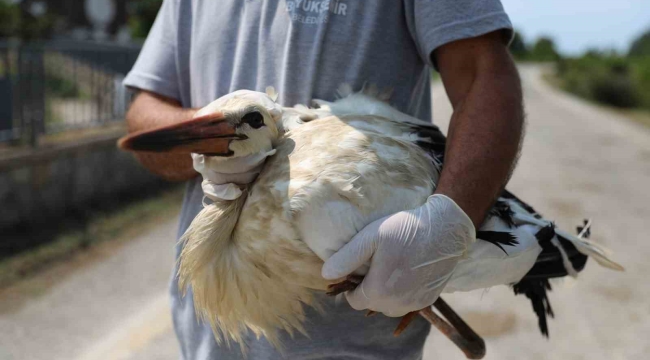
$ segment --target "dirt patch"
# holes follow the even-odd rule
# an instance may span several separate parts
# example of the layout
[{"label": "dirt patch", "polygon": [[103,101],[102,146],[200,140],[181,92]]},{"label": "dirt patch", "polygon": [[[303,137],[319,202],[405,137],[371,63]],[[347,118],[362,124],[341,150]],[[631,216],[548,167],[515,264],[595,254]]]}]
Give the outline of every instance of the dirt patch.
[{"label": "dirt patch", "polygon": [[600,184],[592,182],[582,182],[571,186],[571,188],[580,191],[590,193],[599,193],[603,191],[604,187]]},{"label": "dirt patch", "polygon": [[554,213],[559,215],[563,217],[573,218],[581,216],[584,212],[584,211],[580,204],[573,201],[569,201],[561,199],[550,199],[549,201],[550,205],[553,209]]},{"label": "dirt patch", "polygon": [[517,317],[515,313],[497,313],[475,312],[470,312],[462,315],[464,320],[480,335],[485,338],[496,338],[516,331]]},{"label": "dirt patch", "polygon": [[619,286],[617,287],[599,287],[595,289],[596,293],[614,302],[619,303],[628,303],[634,299],[635,295],[632,289],[625,287]]}]

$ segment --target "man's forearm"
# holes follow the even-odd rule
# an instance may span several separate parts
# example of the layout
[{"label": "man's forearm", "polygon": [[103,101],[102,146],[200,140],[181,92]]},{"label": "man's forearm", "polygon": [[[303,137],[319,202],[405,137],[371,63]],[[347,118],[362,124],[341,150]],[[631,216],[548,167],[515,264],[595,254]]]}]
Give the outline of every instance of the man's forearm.
[{"label": "man's forearm", "polygon": [[[143,91],[137,95],[126,116],[127,123],[129,132],[133,132],[151,129],[157,127],[180,122],[191,118],[196,111],[195,109],[182,108],[179,103],[173,100],[162,97],[155,94]],[[192,161],[189,156],[183,155],[148,153],[136,153],[135,155],[142,165],[152,172],[170,181],[182,181],[190,179],[197,175],[192,166]]]},{"label": "man's forearm", "polygon": [[517,158],[522,137],[523,120],[524,119],[520,81],[515,66],[509,58],[499,62],[497,56],[497,61],[488,61],[480,66],[469,83],[467,91],[459,91],[450,94],[454,109],[448,135],[448,142],[443,170],[436,192],[449,196],[467,213],[477,227],[482,223],[487,212],[502,190],[509,178]]}]

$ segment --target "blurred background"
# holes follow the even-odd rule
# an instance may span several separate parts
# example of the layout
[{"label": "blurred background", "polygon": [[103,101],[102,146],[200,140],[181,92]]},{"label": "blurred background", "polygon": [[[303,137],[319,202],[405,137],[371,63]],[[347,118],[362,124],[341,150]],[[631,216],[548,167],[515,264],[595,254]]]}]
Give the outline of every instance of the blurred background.
[{"label": "blurred background", "polygon": [[[173,262],[177,218],[183,185],[167,183],[144,171],[130,155],[117,151],[115,141],[126,132],[123,119],[132,95],[120,84],[135,61],[162,0],[0,0],[0,359],[177,359],[179,351],[170,320],[167,288]],[[569,230],[586,216],[594,219],[593,239],[611,248],[628,271],[620,275],[589,265],[578,280],[558,283],[550,297],[558,319],[550,321],[551,337],[548,341],[538,334],[535,318],[525,298],[513,299],[508,288],[449,296],[448,300],[487,341],[489,359],[644,359],[650,352],[650,284],[645,277],[650,244],[645,226],[650,217],[650,5],[647,0],[591,1],[549,1],[501,0],[518,31],[510,48],[522,75],[528,119],[527,136],[519,166],[509,187],[547,216]],[[462,355],[445,338],[433,333],[426,347],[426,359],[462,359]],[[433,75],[434,121],[445,128],[451,113],[443,88]]]}]

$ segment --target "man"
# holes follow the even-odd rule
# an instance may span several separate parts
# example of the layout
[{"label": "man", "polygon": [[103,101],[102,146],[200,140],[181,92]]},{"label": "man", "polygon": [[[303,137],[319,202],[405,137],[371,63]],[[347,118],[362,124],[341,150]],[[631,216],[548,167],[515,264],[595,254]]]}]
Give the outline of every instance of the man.
[{"label": "man", "polygon": [[[474,231],[508,179],[519,148],[523,117],[519,79],[506,47],[513,31],[499,0],[402,0],[380,1],[339,0],[165,0],[140,56],[124,84],[140,90],[126,118],[131,132],[190,119],[197,109],[230,92],[241,89],[263,91],[267,85],[277,88],[281,105],[307,104],[312,97],[333,101],[339,84],[346,83],[359,90],[366,82],[394,89],[391,103],[400,110],[424,120],[431,121],[430,86],[431,67],[438,69],[454,109],[449,132],[445,164],[436,192],[437,201],[428,201],[421,209],[397,214],[369,225],[326,263],[322,272],[326,277],[341,276],[371,258],[370,272],[358,290],[348,295],[349,303],[357,309],[371,308],[391,316],[368,317],[346,304],[323,298],[326,316],[308,309],[306,327],[310,336],[283,334],[284,352],[283,356],[263,339],[247,338],[248,359],[419,359],[430,326],[422,320],[417,320],[397,339],[391,335],[401,315],[436,299],[458,259],[456,255],[444,257],[444,251],[424,252],[417,250],[432,245],[443,250],[461,244],[460,249],[473,241]],[[208,325],[196,321],[190,293],[181,299],[174,277],[171,286],[174,325],[184,359],[242,359],[239,347],[216,343]],[[178,233],[182,234],[202,207],[201,180],[194,171],[189,156],[138,155],[141,162],[152,171],[171,180],[189,180]],[[417,271],[402,272],[399,268],[415,259],[426,266]],[[440,224],[461,224],[463,231],[442,232]],[[397,276],[399,287],[391,286]]]}]

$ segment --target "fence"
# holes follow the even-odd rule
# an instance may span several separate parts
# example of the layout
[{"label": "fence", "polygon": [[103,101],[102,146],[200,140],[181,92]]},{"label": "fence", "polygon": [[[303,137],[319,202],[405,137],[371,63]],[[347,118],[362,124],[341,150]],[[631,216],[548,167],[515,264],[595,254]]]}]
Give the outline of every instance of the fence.
[{"label": "fence", "polygon": [[[139,47],[119,46],[82,42],[58,41],[38,44],[0,43],[0,205],[0,258],[52,240],[49,232],[67,228],[72,223],[83,226],[93,211],[103,210],[155,188],[167,185],[163,181],[147,171],[129,154],[118,150],[115,144],[123,129],[105,129],[104,125],[121,122],[128,103],[127,93],[121,83],[124,76],[131,68],[139,52]],[[71,129],[99,128],[91,131],[72,132]],[[41,136],[65,133],[65,136],[48,136],[40,141]]]},{"label": "fence", "polygon": [[129,46],[72,41],[54,41],[56,42],[21,44],[5,42],[0,44],[0,142],[29,143],[36,147],[40,136],[75,129],[92,128],[122,120],[128,104],[128,93],[122,85],[122,80],[134,63],[140,50],[140,46]]}]

